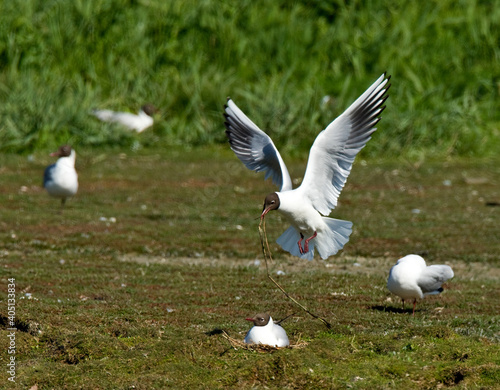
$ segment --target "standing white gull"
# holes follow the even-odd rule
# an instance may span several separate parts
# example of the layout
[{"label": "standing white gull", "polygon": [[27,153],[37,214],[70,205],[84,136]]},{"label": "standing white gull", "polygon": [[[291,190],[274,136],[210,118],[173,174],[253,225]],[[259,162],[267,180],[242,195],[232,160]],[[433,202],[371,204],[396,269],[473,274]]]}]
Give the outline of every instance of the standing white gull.
[{"label": "standing white gull", "polygon": [[137,115],[126,112],[116,112],[109,110],[93,110],[92,114],[102,121],[118,123],[126,127],[131,130],[134,130],[140,133],[149,127],[152,126],[154,121],[153,116],[157,110],[152,104],[146,104],[142,106]]},{"label": "standing white gull", "polygon": [[44,180],[43,184],[45,188],[51,196],[61,198],[61,206],[63,207],[67,198],[76,194],[78,189],[78,176],[75,168],[76,152],[68,145],[64,145],[59,148],[57,152],[51,153],[51,156],[59,157],[56,163],[49,166],[45,169],[44,176]]},{"label": "standing white gull", "polygon": [[427,295],[434,295],[443,292],[442,284],[454,276],[451,266],[445,265],[435,265],[427,266],[425,260],[420,256],[411,254],[399,259],[395,265],[391,268],[387,284],[388,290],[402,298],[403,308],[405,299],[413,299],[413,316],[415,313],[416,301],[423,298]]},{"label": "standing white gull", "polygon": [[271,316],[266,313],[260,313],[251,318],[245,318],[249,321],[253,321],[254,325],[248,332],[244,340],[245,343],[250,344],[261,344],[276,347],[284,347],[289,346],[289,340],[285,331],[279,324],[275,324]]},{"label": "standing white gull", "polygon": [[356,155],[366,144],[375,130],[376,123],[380,120],[379,116],[385,107],[386,93],[390,86],[385,73],[371,86],[342,114],[332,122],[318,135],[311,148],[306,170],[302,184],[296,189],[292,189],[292,182],[286,166],[270,137],[261,130],[229,99],[225,107],[226,132],[231,148],[247,168],[258,172],[265,171],[265,179],[271,177],[273,182],[280,188],[279,192],[268,194],[265,200],[261,219],[271,210],[279,210],[292,225],[278,238],[277,243],[285,250],[298,257],[313,260],[315,247],[323,260],[335,254],[348,242],[352,229],[352,222],[325,217],[337,206],[337,200],[349,174]]}]

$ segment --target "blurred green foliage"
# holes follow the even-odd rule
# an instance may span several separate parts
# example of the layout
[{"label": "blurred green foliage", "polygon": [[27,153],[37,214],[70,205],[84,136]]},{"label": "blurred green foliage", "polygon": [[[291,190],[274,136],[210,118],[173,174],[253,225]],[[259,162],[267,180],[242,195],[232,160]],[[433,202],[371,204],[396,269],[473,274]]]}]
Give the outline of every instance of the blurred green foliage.
[{"label": "blurred green foliage", "polygon": [[[204,144],[225,142],[222,107],[229,94],[241,108],[288,153],[306,153],[316,134],[338,115],[385,70],[393,76],[389,100],[377,133],[363,153],[375,155],[488,155],[500,150],[499,114],[500,66],[500,2],[443,0],[421,2],[304,0],[300,1],[130,0],[72,1],[50,0],[13,0],[0,2],[0,150],[6,152],[24,152],[55,147],[65,141],[77,146],[149,145]],[[88,114],[92,108],[104,108],[135,111],[145,102],[153,102],[161,111],[155,126],[139,137],[111,125],[102,124]],[[321,103],[326,95],[331,97],[327,104]]]}]

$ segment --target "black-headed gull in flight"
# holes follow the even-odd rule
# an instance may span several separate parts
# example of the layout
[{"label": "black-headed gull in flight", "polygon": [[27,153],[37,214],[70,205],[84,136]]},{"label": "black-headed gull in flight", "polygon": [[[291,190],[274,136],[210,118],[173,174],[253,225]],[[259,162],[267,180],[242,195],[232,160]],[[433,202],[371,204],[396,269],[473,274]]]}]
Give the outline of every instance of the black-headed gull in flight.
[{"label": "black-headed gull in flight", "polygon": [[366,144],[375,130],[376,123],[380,120],[379,116],[385,107],[386,93],[390,86],[388,77],[384,73],[342,114],[332,122],[318,135],[311,148],[306,170],[302,184],[296,189],[292,189],[292,182],[286,166],[270,137],[261,130],[229,98],[225,107],[226,132],[231,148],[247,168],[258,172],[265,171],[265,179],[271,177],[273,182],[280,188],[279,192],[268,194],[265,200],[261,219],[271,210],[279,210],[292,225],[278,238],[277,243],[285,250],[298,257],[313,260],[315,247],[323,260],[335,254],[348,242],[352,229],[352,222],[325,217],[337,206],[337,200],[349,174],[356,155]]},{"label": "black-headed gull in flight", "polygon": [[136,132],[140,133],[153,125],[154,121],[153,116],[158,110],[151,104],[144,104],[136,115],[128,112],[116,112],[109,110],[93,110],[92,114],[102,121],[107,122],[112,122],[120,124],[131,130],[135,130]]},{"label": "black-headed gull in flight", "polygon": [[45,169],[43,185],[50,195],[54,197],[61,198],[61,206],[63,207],[67,198],[76,195],[78,188],[78,176],[75,168],[76,152],[68,145],[64,145],[59,148],[57,152],[51,153],[51,156],[59,158],[56,163],[49,166]]},{"label": "black-headed gull in flight", "polygon": [[276,347],[284,347],[289,346],[289,339],[284,329],[279,324],[275,324],[271,316],[266,313],[260,313],[251,318],[245,318],[249,321],[253,321],[254,325],[248,332],[244,340],[245,343],[250,344],[261,344]]},{"label": "black-headed gull in flight", "polygon": [[399,259],[395,265],[391,268],[387,284],[388,289],[394,294],[402,298],[403,308],[405,299],[413,299],[413,316],[415,313],[416,301],[423,298],[428,295],[434,295],[443,292],[442,284],[454,276],[452,268],[447,265],[433,265],[427,266],[425,260],[420,256],[412,254]]}]

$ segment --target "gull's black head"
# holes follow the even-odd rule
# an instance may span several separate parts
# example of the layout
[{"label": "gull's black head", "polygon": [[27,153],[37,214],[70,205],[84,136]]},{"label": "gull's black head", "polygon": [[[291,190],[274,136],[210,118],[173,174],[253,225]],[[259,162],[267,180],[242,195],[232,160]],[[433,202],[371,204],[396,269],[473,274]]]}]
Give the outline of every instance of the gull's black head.
[{"label": "gull's black head", "polygon": [[50,154],[51,156],[56,157],[66,157],[70,156],[71,152],[71,146],[69,145],[63,145],[59,147],[58,151]]},{"label": "gull's black head", "polygon": [[260,314],[256,314],[254,317],[250,318],[246,318],[246,320],[251,321],[253,322],[255,326],[265,326],[269,323],[270,319],[271,318],[269,314],[265,313],[258,313]]},{"label": "gull's black head", "polygon": [[142,111],[148,115],[148,116],[152,116],[159,111],[158,110],[154,105],[147,103],[149,104],[146,104],[141,107]]},{"label": "gull's black head", "polygon": [[269,211],[278,209],[280,205],[280,201],[279,197],[277,193],[271,193],[266,196],[264,203],[263,210],[261,216],[262,219]]}]

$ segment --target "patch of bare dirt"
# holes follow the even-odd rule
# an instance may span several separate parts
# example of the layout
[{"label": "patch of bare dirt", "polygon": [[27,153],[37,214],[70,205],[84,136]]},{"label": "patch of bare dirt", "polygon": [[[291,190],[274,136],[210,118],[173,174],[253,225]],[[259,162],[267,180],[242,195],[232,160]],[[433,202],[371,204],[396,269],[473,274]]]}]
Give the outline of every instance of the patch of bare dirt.
[{"label": "patch of bare dirt", "polygon": [[[305,270],[314,270],[335,273],[369,274],[374,275],[388,275],[390,269],[396,262],[397,258],[373,257],[358,257],[341,255],[328,261],[315,260],[311,261],[301,260],[291,256],[279,260],[275,260],[269,265],[273,272],[280,270],[286,273],[291,272],[301,272]],[[142,264],[154,264],[200,266],[215,267],[219,266],[230,267],[258,267],[265,271],[265,263],[263,258],[249,259],[240,259],[224,257],[215,258],[201,257],[166,257],[131,254],[126,254],[119,257],[120,261]],[[457,260],[445,263],[452,267],[456,277],[467,279],[484,279],[488,280],[495,279],[500,279],[500,267],[491,267],[491,264],[478,262],[470,263]]]}]

